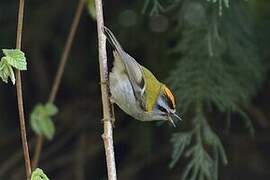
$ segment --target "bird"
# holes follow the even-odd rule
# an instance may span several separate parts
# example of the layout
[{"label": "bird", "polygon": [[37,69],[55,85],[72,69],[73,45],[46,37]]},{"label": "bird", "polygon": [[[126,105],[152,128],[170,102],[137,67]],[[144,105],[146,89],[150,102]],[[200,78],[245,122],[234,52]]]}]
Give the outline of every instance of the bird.
[{"label": "bird", "polygon": [[110,98],[111,102],[116,104],[126,113],[136,119],[142,121],[154,121],[159,120],[164,121],[168,121],[175,127],[175,123],[173,118],[180,120],[182,119],[176,114],[176,102],[175,97],[172,92],[165,84],[161,82],[154,76],[150,70],[140,64],[131,56],[124,50],[110,29],[104,26],[103,27],[103,33],[105,34],[106,38],[113,48],[113,52],[114,60],[112,69],[109,73],[109,80]]}]

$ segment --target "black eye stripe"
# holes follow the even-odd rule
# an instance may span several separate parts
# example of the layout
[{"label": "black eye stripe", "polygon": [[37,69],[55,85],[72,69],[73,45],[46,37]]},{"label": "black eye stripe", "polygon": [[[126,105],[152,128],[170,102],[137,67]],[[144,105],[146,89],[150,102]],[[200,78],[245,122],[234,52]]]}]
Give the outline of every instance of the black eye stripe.
[{"label": "black eye stripe", "polygon": [[167,110],[163,107],[159,105],[157,105],[158,109],[163,112],[166,113],[167,113]]}]

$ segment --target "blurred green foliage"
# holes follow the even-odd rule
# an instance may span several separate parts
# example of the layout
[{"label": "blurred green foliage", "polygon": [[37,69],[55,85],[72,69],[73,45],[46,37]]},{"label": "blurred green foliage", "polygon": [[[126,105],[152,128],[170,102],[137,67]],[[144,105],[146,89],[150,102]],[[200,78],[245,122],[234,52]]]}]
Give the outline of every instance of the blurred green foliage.
[{"label": "blurred green foliage", "polygon": [[58,109],[54,104],[50,103],[46,103],[45,105],[41,104],[37,104],[34,108],[30,115],[30,124],[33,131],[39,135],[42,135],[46,137],[47,139],[52,140],[53,137],[55,133],[55,126],[51,117],[57,114],[58,110]]},{"label": "blurred green foliage", "polygon": [[[236,113],[242,116],[248,129],[254,135],[254,130],[250,120],[245,112],[245,108],[249,106],[250,101],[254,96],[261,85],[265,77],[266,67],[259,55],[255,40],[254,26],[247,3],[243,1],[237,1],[231,2],[229,7],[229,1],[219,0],[219,11],[211,4],[198,0],[191,0],[187,1],[181,1],[181,6],[180,11],[174,12],[177,19],[177,24],[173,38],[177,40],[176,45],[168,50],[172,55],[177,57],[178,61],[176,67],[170,74],[169,81],[175,91],[178,102],[178,112],[186,113],[192,113],[191,117],[192,122],[185,122],[191,124],[191,129],[184,133],[182,127],[180,133],[176,133],[172,138],[173,149],[171,167],[175,165],[182,156],[189,159],[187,166],[184,171],[182,177],[183,180],[208,179],[218,179],[218,164],[219,158],[225,164],[227,164],[227,159],[224,148],[218,136],[211,128],[207,120],[211,113],[216,108],[220,113],[227,114],[223,119],[229,121],[231,114]],[[222,9],[223,2],[228,9]],[[157,9],[156,5],[155,3],[153,9]],[[216,121],[220,121],[219,117]]]}]

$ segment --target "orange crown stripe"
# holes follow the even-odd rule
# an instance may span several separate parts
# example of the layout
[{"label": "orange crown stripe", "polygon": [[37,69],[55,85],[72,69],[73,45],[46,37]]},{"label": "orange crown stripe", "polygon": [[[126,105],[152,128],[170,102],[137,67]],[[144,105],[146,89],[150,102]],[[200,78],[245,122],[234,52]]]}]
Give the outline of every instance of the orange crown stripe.
[{"label": "orange crown stripe", "polygon": [[176,105],[175,102],[175,98],[171,91],[170,90],[170,89],[165,86],[165,89],[164,89],[167,96],[171,101],[173,105],[174,109]]}]

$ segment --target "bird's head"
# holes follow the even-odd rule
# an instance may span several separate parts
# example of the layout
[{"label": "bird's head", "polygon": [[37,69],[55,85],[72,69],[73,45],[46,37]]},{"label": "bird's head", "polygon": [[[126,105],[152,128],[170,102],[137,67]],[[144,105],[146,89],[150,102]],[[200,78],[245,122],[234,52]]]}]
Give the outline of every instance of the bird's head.
[{"label": "bird's head", "polygon": [[173,120],[173,118],[175,118],[179,120],[181,120],[181,119],[176,113],[176,103],[175,98],[173,94],[169,88],[165,85],[162,85],[161,90],[156,103],[155,110],[159,113],[162,118],[162,119],[167,120],[174,126],[175,126],[175,124]]}]

